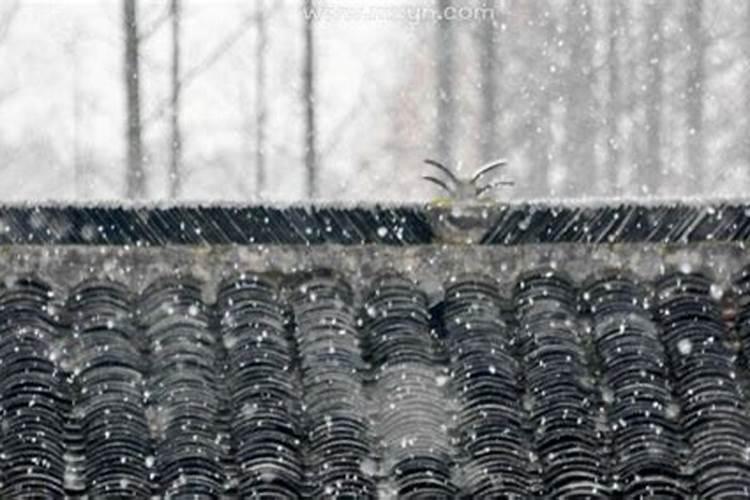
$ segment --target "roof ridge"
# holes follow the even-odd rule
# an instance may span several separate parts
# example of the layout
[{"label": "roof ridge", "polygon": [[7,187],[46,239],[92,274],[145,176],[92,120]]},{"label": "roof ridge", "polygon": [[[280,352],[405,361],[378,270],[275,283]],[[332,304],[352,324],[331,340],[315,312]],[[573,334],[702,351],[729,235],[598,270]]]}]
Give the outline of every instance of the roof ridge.
[{"label": "roof ridge", "polygon": [[0,205],[0,245],[29,244],[144,246],[188,245],[354,245],[377,244],[396,246],[435,244],[464,244],[515,245],[545,243],[612,243],[631,242],[682,243],[701,241],[746,241],[750,239],[750,203],[726,203],[695,205],[687,202],[661,205],[636,204],[592,205],[566,205],[544,204],[453,206],[423,205],[377,205],[361,206],[305,205],[282,207],[260,205],[250,206],[166,206]]}]

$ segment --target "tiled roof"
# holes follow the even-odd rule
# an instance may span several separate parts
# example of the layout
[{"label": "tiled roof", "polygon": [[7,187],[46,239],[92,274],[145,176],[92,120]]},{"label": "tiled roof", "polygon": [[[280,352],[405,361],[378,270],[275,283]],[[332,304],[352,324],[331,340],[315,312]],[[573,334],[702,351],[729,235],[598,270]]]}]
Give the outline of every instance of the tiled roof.
[{"label": "tiled roof", "polygon": [[750,241],[750,205],[738,203],[719,203],[711,205],[670,204],[666,205],[623,204],[612,206],[523,205],[466,207],[424,206],[374,206],[370,207],[312,206],[271,207],[265,206],[185,206],[163,207],[67,206],[0,206],[0,244],[88,244],[111,245],[280,244],[315,245],[327,244],[350,245],[370,244],[403,245],[443,243],[457,230],[477,229],[476,243],[495,245],[574,242],[587,243],[650,242]]},{"label": "tiled roof", "polygon": [[[285,239],[300,230],[264,233],[230,220],[247,245],[229,245],[211,218],[198,218],[204,209],[169,209],[175,218],[162,225],[164,209],[4,209],[0,295],[0,498],[263,498],[434,499],[555,498],[750,498],[750,416],[747,399],[750,346],[750,258],[745,247],[744,209],[682,207],[682,219],[651,219],[651,232],[632,233],[618,215],[612,224],[593,224],[589,208],[542,216],[550,231],[540,231],[535,211],[527,210],[528,223],[512,224],[499,212],[482,223],[481,211],[459,221],[459,229],[484,233],[482,241],[502,244],[443,244],[456,234],[440,225],[450,213],[386,211],[425,225],[399,233],[433,235],[423,241],[384,238],[381,209],[370,210],[346,232],[369,235],[361,243]],[[188,241],[170,231],[200,219],[199,239]],[[267,224],[284,228],[284,214]],[[384,233],[398,233],[395,221]],[[341,230],[351,211],[335,225]]]},{"label": "tiled roof", "polygon": [[689,492],[704,498],[741,498],[750,494],[750,418],[743,389],[748,379],[744,359],[750,330],[749,273],[740,273],[726,300],[710,278],[700,273],[667,272],[651,283],[615,270],[577,284],[562,272],[541,268],[516,277],[510,296],[503,296],[492,273],[458,275],[447,280],[439,301],[432,303],[419,285],[394,272],[384,272],[362,286],[328,270],[290,276],[244,273],[222,279],[213,302],[206,303],[204,285],[193,278],[166,274],[139,292],[112,281],[90,278],[62,293],[36,277],[19,277],[0,294],[0,374],[2,498],[124,497],[219,498],[500,498],[543,494],[551,498],[686,498]]}]

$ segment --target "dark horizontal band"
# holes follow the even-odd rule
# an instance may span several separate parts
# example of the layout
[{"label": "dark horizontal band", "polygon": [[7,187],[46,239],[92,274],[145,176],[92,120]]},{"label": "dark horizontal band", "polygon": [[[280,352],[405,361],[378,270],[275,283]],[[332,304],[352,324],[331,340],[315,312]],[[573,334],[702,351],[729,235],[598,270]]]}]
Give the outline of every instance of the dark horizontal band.
[{"label": "dark horizontal band", "polygon": [[570,242],[587,243],[648,242],[677,243],[703,241],[745,241],[750,239],[750,204],[718,204],[709,206],[673,204],[666,205],[568,206],[525,205],[478,207],[460,213],[449,207],[417,206],[369,206],[355,207],[309,206],[274,207],[264,206],[186,206],[164,207],[67,206],[0,206],[0,244],[66,244],[159,246],[168,245],[275,244],[305,245],[335,244],[344,245],[380,244],[391,245],[419,245],[463,241],[463,234],[475,233],[474,242],[493,245],[509,245]]}]

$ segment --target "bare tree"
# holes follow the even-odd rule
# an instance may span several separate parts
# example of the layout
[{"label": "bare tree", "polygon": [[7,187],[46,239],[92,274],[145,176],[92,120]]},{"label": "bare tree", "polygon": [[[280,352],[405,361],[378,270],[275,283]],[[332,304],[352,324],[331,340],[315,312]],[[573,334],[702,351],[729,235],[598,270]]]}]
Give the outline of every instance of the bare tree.
[{"label": "bare tree", "polygon": [[704,109],[706,42],[703,31],[703,0],[686,0],[686,23],[685,30],[688,42],[689,54],[686,88],[687,102],[687,124],[688,136],[687,140],[688,158],[688,175],[685,176],[687,186],[696,181],[705,165],[705,140],[703,132]]},{"label": "bare tree", "polygon": [[[539,2],[518,2],[512,4],[517,10],[514,15],[509,15],[509,43],[513,46],[506,52],[518,58],[528,75],[528,83],[520,87],[508,101],[509,113],[521,123],[513,128],[512,143],[522,145],[528,162],[525,178],[518,184],[524,196],[547,196],[549,192],[551,165],[551,128],[552,124],[551,107],[553,96],[560,94],[562,90],[559,80],[552,78],[551,68],[557,68],[556,63],[560,56],[557,52],[559,35],[556,31],[556,12],[546,12],[543,4]],[[546,47],[547,57],[540,57],[538,50],[529,50],[530,47]]]},{"label": "bare tree", "polygon": [[146,183],[142,154],[142,143],[140,89],[139,44],[136,0],[123,0],[123,17],[125,36],[124,67],[124,79],[126,94],[126,133],[127,155],[126,186],[126,197],[133,199],[145,197]]},{"label": "bare tree", "polygon": [[171,66],[170,77],[171,89],[169,114],[170,122],[169,166],[169,198],[174,199],[179,196],[181,187],[182,137],[180,122],[181,78],[180,74],[181,58],[180,30],[181,18],[181,0],[170,0],[171,36]]},{"label": "bare tree", "polygon": [[[746,65],[744,82],[744,111],[745,125],[741,133],[746,137],[750,137],[750,68]],[[750,53],[750,2],[745,2],[745,17],[743,20],[745,26],[746,32],[741,48],[745,54]],[[743,156],[742,159],[746,165],[750,165],[750,141],[744,140]],[[750,172],[745,172],[744,181],[745,179],[745,192],[750,192]]]},{"label": "bare tree", "polygon": [[436,28],[436,42],[435,46],[437,63],[437,76],[436,80],[437,86],[437,127],[436,131],[437,153],[441,163],[452,165],[454,161],[453,157],[454,151],[454,133],[456,118],[456,113],[453,99],[454,95],[454,76],[455,72],[454,63],[454,35],[450,20],[444,15],[452,5],[452,0],[437,0],[437,7],[440,14]]},{"label": "bare tree", "polygon": [[83,116],[83,105],[84,99],[81,90],[81,76],[79,47],[81,35],[80,30],[80,26],[76,24],[73,32],[70,38],[65,42],[64,47],[66,54],[70,59],[70,65],[72,73],[72,95],[71,95],[73,118],[72,129],[72,141],[73,153],[72,163],[73,177],[73,190],[76,198],[81,198],[87,195],[85,187],[87,180],[86,164],[81,143],[81,132]]},{"label": "bare tree", "polygon": [[257,31],[256,54],[256,95],[256,162],[256,172],[255,193],[257,198],[261,200],[265,187],[265,154],[266,120],[267,114],[265,86],[267,34],[265,4],[264,0],[256,0]]},{"label": "bare tree", "polygon": [[645,50],[643,45],[648,41],[642,33],[643,29],[642,14],[637,8],[643,4],[623,2],[628,6],[623,11],[621,21],[625,26],[623,36],[626,49],[622,53],[622,73],[621,78],[624,82],[621,91],[623,98],[623,112],[627,117],[631,127],[630,133],[624,140],[628,158],[628,170],[627,183],[621,183],[622,191],[631,190],[631,194],[641,194],[640,186],[636,186],[638,191],[633,192],[632,188],[638,180],[634,175],[639,173],[639,166],[643,164],[646,154],[643,131],[646,127],[641,114],[644,99],[642,89],[643,82],[640,78],[642,71],[642,61]]},{"label": "bare tree", "polygon": [[608,39],[607,57],[608,77],[607,92],[606,129],[607,158],[599,184],[605,194],[615,194],[611,191],[617,187],[622,144],[619,127],[620,114],[622,113],[622,85],[621,76],[622,58],[620,53],[623,30],[621,20],[625,7],[620,0],[612,0],[609,5],[607,25]]},{"label": "bare tree", "polygon": [[[566,179],[581,179],[583,172],[596,172],[595,146],[597,105],[592,93],[594,39],[591,27],[592,23],[591,3],[587,0],[566,3],[565,29],[568,39],[569,53],[565,77],[566,83],[564,93],[566,99],[565,122],[566,137],[565,152]],[[578,187],[571,183],[569,187]]]},{"label": "bare tree", "polygon": [[650,193],[655,194],[659,192],[663,176],[662,169],[663,165],[662,160],[662,107],[663,101],[662,97],[664,56],[664,46],[663,21],[665,4],[664,0],[652,0],[647,8],[646,53],[647,78],[645,96],[645,113],[646,155],[643,162],[643,177],[638,181],[644,184]]},{"label": "bare tree", "polygon": [[[0,12],[0,44],[4,43],[10,33],[11,28],[15,19],[20,9],[20,1],[19,0],[4,2],[3,8]],[[0,104],[14,93],[16,89],[0,89]]]},{"label": "bare tree", "polygon": [[[239,41],[240,41],[247,30],[255,21],[255,13],[244,16],[236,28],[227,34],[227,36],[215,45],[205,58],[195,65],[185,70],[180,69],[179,89],[181,96],[186,90],[199,76],[203,74],[216,64]],[[171,102],[171,95],[170,98],[162,101],[149,112],[143,121],[142,126],[145,128],[162,118],[169,113]],[[148,34],[150,36],[155,33],[156,29],[152,27]],[[143,34],[140,39],[144,39]]]},{"label": "bare tree", "polygon": [[[492,17],[481,22],[479,36],[479,55],[481,78],[481,91],[480,142],[480,151],[483,161],[488,161],[498,155],[498,133],[497,84],[499,77],[498,51],[499,47],[497,30],[500,23],[495,17],[499,14],[499,9],[494,9]],[[492,2],[484,0],[482,4],[483,8],[492,8]]]},{"label": "bare tree", "polygon": [[317,173],[318,168],[317,159],[317,144],[315,89],[315,58],[314,35],[314,21],[312,0],[306,0],[303,12],[304,21],[303,25],[304,53],[302,78],[303,82],[303,92],[302,97],[305,117],[304,140],[305,163],[307,179],[307,196],[312,199],[317,196]]},{"label": "bare tree", "polygon": [[10,29],[20,8],[20,1],[18,0],[6,2],[0,14],[0,42],[4,41],[10,33]]}]

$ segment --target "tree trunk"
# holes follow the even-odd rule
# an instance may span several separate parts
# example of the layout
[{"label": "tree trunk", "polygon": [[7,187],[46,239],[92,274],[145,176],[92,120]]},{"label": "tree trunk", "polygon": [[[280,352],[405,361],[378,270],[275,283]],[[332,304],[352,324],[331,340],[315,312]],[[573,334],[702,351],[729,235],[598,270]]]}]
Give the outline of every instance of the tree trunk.
[{"label": "tree trunk", "polygon": [[705,71],[706,43],[702,32],[703,0],[687,0],[686,21],[686,34],[688,39],[689,55],[687,78],[687,123],[688,173],[684,176],[686,193],[692,184],[699,181],[700,173],[705,167],[705,147],[703,129],[704,113]]},{"label": "tree trunk", "polygon": [[[497,30],[500,23],[498,19],[483,19],[480,26],[479,43],[481,82],[480,144],[481,162],[487,162],[495,158],[500,154],[498,142],[498,136],[497,81],[499,77],[497,73],[499,68],[497,62],[499,46],[497,42]],[[492,2],[485,2],[481,5],[485,8],[492,8]],[[497,7],[494,12],[500,12]]]},{"label": "tree trunk", "polygon": [[77,25],[76,30],[66,47],[71,59],[72,71],[72,106],[73,116],[72,131],[73,153],[73,166],[74,180],[73,193],[75,198],[79,200],[85,198],[87,194],[85,184],[87,180],[85,175],[82,155],[81,138],[81,133],[83,114],[83,100],[80,81],[80,72],[79,34]]},{"label": "tree trunk", "polygon": [[[550,176],[552,171],[551,156],[552,138],[551,134],[552,110],[552,96],[561,94],[562,89],[559,80],[554,79],[550,73],[550,60],[557,61],[555,55],[547,59],[538,56],[535,51],[525,52],[532,79],[527,91],[528,109],[523,129],[528,147],[528,157],[530,162],[525,195],[532,198],[544,198],[552,194]],[[560,39],[555,29],[558,24],[552,16],[547,17],[544,6],[538,2],[527,2],[527,19],[538,28],[530,31],[525,23],[520,24],[519,28],[522,32],[518,38],[524,40],[518,44],[519,49],[540,45],[546,40],[555,40]]]},{"label": "tree trunk", "polygon": [[594,154],[596,131],[595,116],[597,112],[592,89],[592,74],[594,42],[590,28],[592,23],[591,4],[587,1],[567,3],[567,15],[565,30],[568,35],[570,51],[567,72],[567,104],[565,113],[566,151],[564,166],[566,170],[564,178],[572,181],[563,186],[562,193],[566,195],[576,194],[570,190],[577,190],[583,188],[579,181],[587,178],[586,172],[596,172],[596,159]]},{"label": "tree trunk", "polygon": [[303,73],[303,104],[305,112],[305,123],[304,140],[305,162],[307,178],[307,195],[311,200],[317,196],[317,139],[315,105],[315,94],[314,35],[312,9],[312,0],[305,0],[305,6],[303,10],[304,22],[304,50]]},{"label": "tree trunk", "polygon": [[170,108],[169,113],[170,118],[169,171],[169,198],[174,199],[179,197],[182,185],[182,174],[181,170],[182,156],[182,137],[180,123],[181,84],[180,77],[181,47],[180,40],[181,0],[171,0],[170,4],[171,32],[171,48],[172,52],[170,76],[171,82]]},{"label": "tree trunk", "polygon": [[[454,39],[452,21],[441,15],[437,25],[436,33],[437,85],[437,124],[436,137],[438,160],[452,167],[454,163],[454,131],[456,119],[454,100],[454,76],[455,72],[453,55],[454,51]],[[452,0],[437,0],[437,6],[439,13],[443,15],[452,4]]]},{"label": "tree trunk", "polygon": [[662,96],[664,45],[663,38],[663,9],[662,0],[653,0],[647,9],[648,17],[648,24],[646,34],[646,62],[648,69],[647,73],[645,126],[646,142],[646,154],[643,164],[642,176],[638,181],[646,187],[646,192],[650,194],[659,194],[663,178],[662,145]]},{"label": "tree trunk", "polygon": [[126,196],[131,199],[138,199],[145,197],[145,177],[143,165],[140,102],[139,40],[138,35],[137,12],[136,0],[123,0],[123,16],[125,36],[124,75],[126,94],[126,133],[127,151]]},{"label": "tree trunk", "polygon": [[619,129],[619,120],[622,109],[622,98],[620,72],[622,62],[620,54],[621,26],[620,19],[624,7],[619,0],[613,0],[609,6],[608,27],[609,38],[608,43],[608,78],[606,119],[607,127],[607,159],[599,184],[605,196],[618,195],[618,179],[622,144]]},{"label": "tree trunk", "polygon": [[627,151],[627,164],[632,166],[626,170],[627,176],[621,185],[623,193],[631,196],[643,194],[640,188],[641,180],[639,176],[646,157],[646,151],[643,131],[645,127],[645,122],[641,113],[644,99],[642,89],[643,81],[638,77],[641,73],[640,66],[643,59],[643,44],[647,37],[643,35],[643,23],[639,20],[642,16],[634,2],[624,3],[628,6],[621,17],[621,21],[625,27],[623,37],[625,48],[622,53],[623,59],[622,71],[624,112],[628,116],[631,128],[627,138],[625,147]]},{"label": "tree trunk", "polygon": [[[750,137],[750,67],[746,67],[745,71],[744,86],[744,108],[747,112],[745,115],[745,127],[740,132],[740,136],[743,140],[744,146],[744,155],[741,156],[745,164],[745,168],[741,179],[743,185],[737,187],[746,193],[750,192],[750,141],[746,138]],[[750,27],[750,2],[745,2],[745,18],[744,22],[746,26]],[[750,37],[746,36],[742,47],[745,53],[750,53]]]},{"label": "tree trunk", "polygon": [[265,142],[267,109],[266,104],[265,82],[267,34],[265,14],[265,2],[262,0],[256,0],[257,26],[256,65],[256,170],[255,194],[257,199],[261,199],[263,195],[266,181],[265,162]]}]

